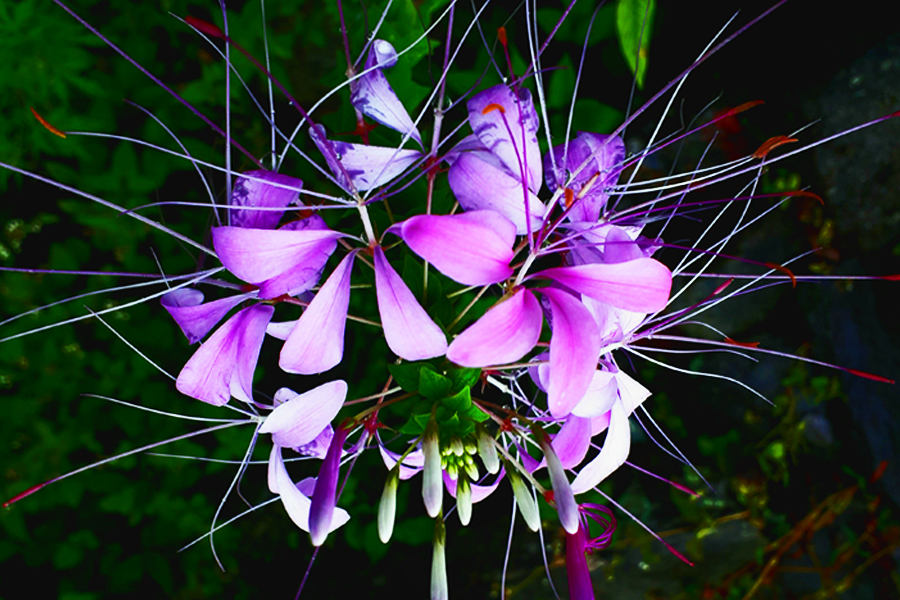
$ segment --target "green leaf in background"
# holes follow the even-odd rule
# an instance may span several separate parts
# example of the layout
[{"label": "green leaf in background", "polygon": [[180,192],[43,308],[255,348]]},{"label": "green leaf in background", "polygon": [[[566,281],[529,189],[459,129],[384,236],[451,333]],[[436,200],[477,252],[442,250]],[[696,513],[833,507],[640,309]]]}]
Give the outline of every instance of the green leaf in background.
[{"label": "green leaf in background", "polygon": [[651,38],[653,21],[655,10],[655,0],[620,0],[617,6],[616,21],[618,35],[623,54],[630,69],[635,76],[639,88],[643,88],[647,65],[648,50]]}]

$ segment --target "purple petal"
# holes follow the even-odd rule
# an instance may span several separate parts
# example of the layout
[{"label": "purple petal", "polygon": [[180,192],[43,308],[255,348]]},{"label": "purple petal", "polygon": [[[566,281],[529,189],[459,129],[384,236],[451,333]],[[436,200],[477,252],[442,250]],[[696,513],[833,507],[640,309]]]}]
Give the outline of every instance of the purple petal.
[{"label": "purple petal", "polygon": [[609,430],[600,453],[578,473],[571,486],[574,493],[578,494],[586,492],[598,485],[608,476],[624,463],[628,456],[630,449],[630,427],[625,409],[621,402],[616,402],[611,410]]},{"label": "purple petal", "polygon": [[594,600],[594,596],[591,578],[585,555],[585,550],[587,543],[586,533],[582,524],[574,534],[566,533],[566,554],[565,558],[570,600]]},{"label": "purple petal", "polygon": [[542,182],[540,152],[537,137],[539,122],[529,91],[522,87],[518,100],[513,91],[505,85],[497,85],[474,96],[468,101],[469,121],[474,133],[485,147],[501,160],[507,171],[519,181],[523,180],[523,168],[527,178],[527,183],[530,190],[535,193],[539,192]]},{"label": "purple petal", "polygon": [[517,361],[534,348],[539,339],[543,321],[540,305],[530,290],[520,288],[515,294],[495,305],[476,322],[454,339],[447,351],[447,357],[456,364],[468,367],[480,367],[510,363]]},{"label": "purple petal", "polygon": [[568,267],[551,268],[536,274],[537,277],[551,279],[575,291],[616,307],[632,311],[648,313],[663,309],[668,301],[672,280],[671,272],[661,263],[651,258],[642,258],[628,262],[615,264],[591,264]]},{"label": "purple petal", "polygon": [[333,174],[336,179],[337,184],[345,190],[348,194],[352,193],[353,187],[348,178],[345,174],[342,166],[339,161],[337,152],[334,147],[334,143],[327,139],[326,131],[322,125],[316,124],[310,126],[308,133],[311,138],[324,158],[329,169]]},{"label": "purple petal", "polygon": [[[400,480],[407,480],[421,471],[424,466],[424,455],[421,449],[416,449],[406,456],[400,466],[399,474]],[[392,452],[379,443],[379,449],[383,460],[388,470],[392,469],[402,455]]]},{"label": "purple petal", "polygon": [[597,222],[601,212],[608,199],[606,189],[615,184],[620,172],[625,155],[625,147],[622,138],[583,132],[579,132],[578,136],[569,143],[565,165],[562,158],[566,152],[565,145],[554,147],[553,152],[558,172],[553,171],[549,152],[544,158],[544,170],[548,186],[553,192],[566,184],[567,173],[579,172],[569,183],[568,188],[577,195],[591,178],[599,174],[589,190],[570,210],[568,217],[573,222]]},{"label": "purple petal", "polygon": [[309,516],[310,533],[313,546],[322,546],[329,532],[333,530],[332,523],[336,505],[336,495],[343,444],[349,432],[345,427],[338,427],[324,461],[321,466],[312,497]]},{"label": "purple petal", "polygon": [[[336,416],[342,406],[347,394],[347,384],[342,380],[336,380],[321,385],[302,394],[296,395],[276,407],[265,420],[259,433],[271,433],[275,444],[285,447],[298,447],[313,442]],[[278,393],[294,393],[285,387]]]},{"label": "purple petal", "polygon": [[219,328],[194,354],[181,371],[176,381],[176,389],[187,395],[217,406],[225,405],[232,395],[245,402],[252,402],[252,380],[267,325],[274,311],[274,307],[265,305],[255,305],[240,311]]},{"label": "purple petal", "polygon": [[553,440],[553,446],[564,469],[570,469],[580,464],[586,455],[591,442],[591,423],[590,419],[580,417],[571,413]]},{"label": "purple petal", "polygon": [[513,271],[508,265],[514,254],[512,249],[516,235],[516,226],[500,214],[490,210],[479,210],[456,215],[439,216],[431,215],[414,216],[403,223],[401,236],[414,252],[431,263],[440,271],[452,279],[465,285],[485,285],[497,283],[512,276]]},{"label": "purple petal", "polygon": [[183,288],[169,293],[161,297],[161,303],[177,323],[191,344],[198,342],[234,307],[252,295],[245,294],[224,298],[203,304],[203,294],[198,290]]},{"label": "purple petal", "polygon": [[[491,495],[497,488],[504,477],[505,473],[505,469],[500,469],[500,472],[493,483],[485,485],[470,484],[471,490],[472,502],[477,503]],[[451,479],[448,473],[444,470],[443,475],[443,480],[445,487],[451,496],[456,498],[457,490],[457,480]]]},{"label": "purple petal", "polygon": [[299,454],[323,460],[325,457],[334,437],[334,429],[329,423],[312,442],[295,447],[294,450]]},{"label": "purple petal", "polygon": [[290,333],[296,325],[297,320],[292,321],[276,322],[270,322],[267,328],[266,333],[271,336],[284,341],[289,337]]},{"label": "purple petal", "polygon": [[443,332],[431,319],[425,311],[418,303],[413,294],[387,261],[381,248],[377,246],[374,251],[377,302],[387,344],[394,353],[404,359],[413,361],[436,357],[445,354],[447,349],[446,338]]},{"label": "purple petal", "polygon": [[623,263],[646,257],[639,244],[633,240],[631,236],[623,229],[615,226],[611,226],[607,233],[603,250],[603,262],[609,264]]},{"label": "purple petal", "polygon": [[[302,530],[309,531],[310,499],[299,490],[300,486],[306,488],[307,479],[295,486],[286,470],[279,446],[275,445],[270,458],[270,472],[275,474],[275,487],[278,491],[285,508],[292,521]],[[347,522],[351,516],[344,510],[337,507],[333,514],[328,533],[338,528]],[[270,490],[272,486],[270,482]]]},{"label": "purple petal", "polygon": [[[302,180],[265,170],[255,170],[240,175],[235,183],[231,198],[231,206],[287,209],[287,206],[296,201],[303,184]],[[230,224],[237,227],[261,229],[275,229],[285,210],[276,211],[240,210],[230,209]],[[286,187],[276,187],[265,182],[272,182]]]},{"label": "purple petal", "polygon": [[422,153],[416,150],[410,150],[340,142],[334,142],[333,146],[340,162],[343,166],[355,188],[359,191],[366,191],[386,184],[404,172],[422,159]]},{"label": "purple petal", "polygon": [[296,294],[314,285],[319,273],[336,247],[336,239],[343,235],[335,231],[309,229],[300,231],[248,229],[236,227],[214,227],[212,231],[214,247],[224,266],[240,279],[260,286],[260,297],[264,299],[274,298],[286,294]]},{"label": "purple petal", "polygon": [[558,419],[567,416],[585,395],[591,383],[598,362],[601,346],[601,341],[592,317],[582,303],[569,293],[554,288],[543,288],[541,291],[550,303],[552,311],[550,351],[550,379],[548,391],[548,403],[551,414]]},{"label": "purple petal", "polygon": [[404,134],[408,134],[422,146],[422,140],[412,120],[383,74],[382,69],[394,66],[397,61],[397,53],[389,42],[382,40],[376,40],[372,42],[365,66],[366,71],[377,64],[379,68],[373,70],[351,83],[351,103],[356,109],[381,124]]},{"label": "purple petal", "polygon": [[537,231],[541,226],[546,207],[532,191],[524,190],[520,181],[479,157],[480,153],[467,153],[461,155],[450,168],[448,178],[452,191],[463,208],[468,211],[486,209],[500,213],[516,225],[516,230],[519,235],[527,235],[528,229],[525,208],[525,200],[527,196],[531,231]]},{"label": "purple petal", "polygon": [[300,318],[288,337],[281,351],[279,365],[285,372],[309,375],[324,372],[339,364],[343,357],[345,327],[350,297],[351,274],[355,252],[351,252],[344,258],[321,288]]}]

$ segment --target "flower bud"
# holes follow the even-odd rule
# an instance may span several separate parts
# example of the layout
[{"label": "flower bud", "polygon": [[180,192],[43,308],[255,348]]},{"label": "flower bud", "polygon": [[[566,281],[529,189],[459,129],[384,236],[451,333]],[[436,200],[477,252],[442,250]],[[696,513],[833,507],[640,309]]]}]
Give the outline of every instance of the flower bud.
[{"label": "flower bud", "polygon": [[436,422],[432,419],[427,426],[422,445],[424,457],[423,484],[423,499],[428,515],[433,518],[437,516],[441,510],[443,490],[441,460],[438,436],[438,428]]},{"label": "flower bud", "polygon": [[453,454],[458,457],[462,457],[465,452],[464,446],[461,439],[456,436],[452,436],[450,443],[450,448]]},{"label": "flower bud", "polygon": [[544,454],[553,491],[554,499],[561,523],[566,532],[573,535],[577,533],[579,529],[578,505],[575,500],[573,492],[561,463],[548,436],[538,425],[533,425],[533,431],[534,435]]},{"label": "flower bud", "polygon": [[495,474],[499,472],[500,464],[496,448],[493,439],[484,428],[479,426],[477,434],[478,452],[487,471],[491,474]]},{"label": "flower bud", "polygon": [[456,491],[457,503],[457,508],[460,522],[463,526],[467,526],[470,522],[472,511],[472,497],[471,488],[468,478],[464,477],[459,477]]},{"label": "flower bud", "polygon": [[465,472],[469,479],[473,481],[477,481],[480,476],[478,469],[474,462],[469,455],[465,455],[464,468]]},{"label": "flower bud", "polygon": [[385,484],[382,496],[379,503],[377,522],[379,536],[382,542],[386,544],[391,539],[395,519],[396,505],[396,495],[399,478],[399,468],[396,466],[389,471]]},{"label": "flower bud", "polygon": [[537,505],[528,487],[523,480],[516,467],[508,464],[506,469],[507,475],[510,481],[519,510],[528,527],[536,533],[540,527],[540,519]]},{"label": "flower bud", "polygon": [[431,576],[431,600],[449,600],[449,595],[448,582],[446,570],[445,547],[446,541],[444,523],[442,517],[437,517],[435,523],[434,537],[433,544],[433,558]]}]

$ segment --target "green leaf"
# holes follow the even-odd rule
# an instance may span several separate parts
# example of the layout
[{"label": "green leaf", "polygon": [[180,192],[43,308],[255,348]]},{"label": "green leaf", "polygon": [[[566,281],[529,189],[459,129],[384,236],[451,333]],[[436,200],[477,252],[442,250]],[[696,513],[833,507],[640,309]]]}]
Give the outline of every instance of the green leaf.
[{"label": "green leaf", "polygon": [[648,50],[650,44],[655,7],[655,0],[620,0],[617,6],[616,21],[619,41],[625,59],[631,71],[635,74],[638,87],[643,88],[647,65]]},{"label": "green leaf", "polygon": [[411,392],[417,392],[419,389],[419,383],[420,379],[419,372],[422,367],[422,363],[404,363],[402,364],[389,364],[388,369],[395,381],[404,391]]},{"label": "green leaf", "polygon": [[452,381],[448,378],[436,372],[424,364],[419,373],[419,383],[418,390],[424,397],[437,399],[445,397],[451,391],[452,385]]},{"label": "green leaf", "polygon": [[446,373],[452,382],[453,386],[452,388],[454,392],[458,392],[465,388],[470,387],[479,381],[481,374],[481,370],[477,368],[463,368],[452,368]]}]

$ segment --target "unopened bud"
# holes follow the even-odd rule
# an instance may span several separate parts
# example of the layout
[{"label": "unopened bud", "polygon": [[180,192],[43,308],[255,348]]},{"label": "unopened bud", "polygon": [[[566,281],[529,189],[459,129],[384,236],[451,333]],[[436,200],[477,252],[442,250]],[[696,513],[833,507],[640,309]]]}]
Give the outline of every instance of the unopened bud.
[{"label": "unopened bud", "polygon": [[515,467],[511,465],[507,465],[507,474],[509,479],[521,514],[527,525],[532,531],[537,532],[540,527],[540,519],[537,505],[529,489]]},{"label": "unopened bud", "polygon": [[473,481],[477,481],[479,479],[480,475],[477,467],[474,463],[474,461],[466,461],[464,467],[465,472],[469,479]]},{"label": "unopened bud", "polygon": [[477,447],[476,443],[469,438],[467,438],[464,443],[464,447],[466,454],[471,456],[477,454]]},{"label": "unopened bud", "polygon": [[444,523],[442,518],[436,518],[433,545],[433,558],[431,576],[431,600],[449,600],[449,595],[448,582],[446,570],[445,545],[446,544]]},{"label": "unopened bud", "polygon": [[453,435],[450,442],[450,448],[454,455],[461,458],[464,454],[465,450],[461,439]]},{"label": "unopened bud", "polygon": [[452,463],[447,466],[446,471],[451,480],[457,480],[458,476],[458,467],[456,463]]},{"label": "unopened bud", "polygon": [[433,419],[427,425],[422,445],[424,457],[423,482],[423,499],[428,515],[433,518],[441,512],[443,490],[442,485],[442,470],[437,425]]},{"label": "unopened bud", "polygon": [[556,453],[548,436],[538,425],[533,425],[533,432],[544,454],[550,478],[557,510],[562,526],[568,533],[573,535],[578,532],[579,526],[578,505],[574,499],[574,495],[561,462]]},{"label": "unopened bud", "polygon": [[477,435],[478,451],[482,461],[487,471],[492,474],[498,473],[500,468],[500,463],[494,441],[484,428],[479,427]]},{"label": "unopened bud", "polygon": [[379,503],[377,521],[379,537],[383,543],[387,543],[391,538],[395,519],[396,505],[396,494],[398,486],[399,476],[399,468],[396,466],[389,471],[385,484],[382,496]]},{"label": "unopened bud", "polygon": [[470,522],[472,511],[472,499],[471,486],[467,477],[459,477],[456,493],[457,495],[457,506],[460,522],[463,526],[467,526]]}]

